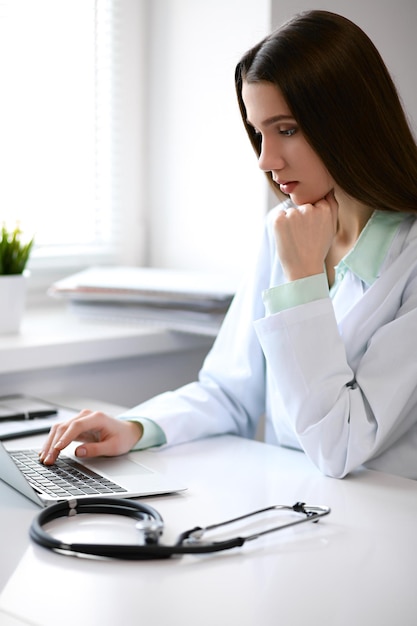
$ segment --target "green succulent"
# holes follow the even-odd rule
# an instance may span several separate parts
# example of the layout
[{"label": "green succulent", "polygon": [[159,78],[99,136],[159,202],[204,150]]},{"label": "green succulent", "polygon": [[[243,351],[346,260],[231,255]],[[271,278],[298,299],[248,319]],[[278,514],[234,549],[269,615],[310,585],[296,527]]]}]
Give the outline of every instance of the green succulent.
[{"label": "green succulent", "polygon": [[3,225],[1,230],[0,249],[0,275],[9,275],[22,274],[26,266],[34,241],[33,237],[29,242],[23,242],[21,238],[22,232],[18,226],[14,230],[10,231]]}]

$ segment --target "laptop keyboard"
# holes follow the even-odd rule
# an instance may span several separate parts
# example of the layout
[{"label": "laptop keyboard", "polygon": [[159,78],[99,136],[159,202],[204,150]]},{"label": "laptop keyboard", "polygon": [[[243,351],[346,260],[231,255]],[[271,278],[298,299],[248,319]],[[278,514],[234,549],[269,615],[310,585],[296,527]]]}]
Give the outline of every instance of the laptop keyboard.
[{"label": "laptop keyboard", "polygon": [[71,496],[111,494],[121,494],[127,491],[124,488],[80,464],[68,457],[61,455],[53,466],[46,466],[40,462],[38,452],[34,450],[21,450],[8,452],[31,486],[39,492],[65,499]]}]

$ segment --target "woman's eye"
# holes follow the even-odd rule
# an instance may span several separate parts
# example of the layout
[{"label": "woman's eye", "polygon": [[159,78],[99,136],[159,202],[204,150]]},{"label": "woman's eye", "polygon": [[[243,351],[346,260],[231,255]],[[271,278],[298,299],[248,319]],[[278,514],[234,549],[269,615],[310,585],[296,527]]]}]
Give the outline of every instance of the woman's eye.
[{"label": "woman's eye", "polygon": [[297,128],[290,128],[288,129],[280,129],[279,131],[281,135],[288,136],[288,137],[292,136],[297,132]]}]

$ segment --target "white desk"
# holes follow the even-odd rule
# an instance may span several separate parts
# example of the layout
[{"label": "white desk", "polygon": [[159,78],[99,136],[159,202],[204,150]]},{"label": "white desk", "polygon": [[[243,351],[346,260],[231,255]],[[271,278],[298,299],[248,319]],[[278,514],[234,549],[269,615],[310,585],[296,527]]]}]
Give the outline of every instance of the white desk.
[{"label": "white desk", "polygon": [[[175,471],[186,477],[190,489],[185,494],[144,499],[159,510],[166,522],[165,542],[173,539],[181,530],[218,521],[274,503],[292,504],[300,500],[310,504],[328,504],[333,512],[317,524],[306,524],[262,538],[235,550],[215,555],[193,556],[161,562],[98,561],[57,555],[31,543],[27,534],[30,523],[38,508],[5,485],[0,483],[1,579],[0,624],[14,624],[11,615],[25,623],[46,626],[122,625],[179,626],[299,626],[307,624],[330,626],[414,626],[417,621],[417,597],[415,563],[417,552],[417,482],[365,470],[343,480],[324,478],[302,453],[232,437],[220,437],[168,449],[143,452],[143,461],[163,471]],[[118,534],[125,530],[127,541],[131,540],[134,532],[131,520],[116,522]],[[87,515],[76,532],[87,535],[91,532],[91,521]],[[102,519],[97,532],[108,534],[108,523]],[[18,448],[21,440],[12,443]]]}]

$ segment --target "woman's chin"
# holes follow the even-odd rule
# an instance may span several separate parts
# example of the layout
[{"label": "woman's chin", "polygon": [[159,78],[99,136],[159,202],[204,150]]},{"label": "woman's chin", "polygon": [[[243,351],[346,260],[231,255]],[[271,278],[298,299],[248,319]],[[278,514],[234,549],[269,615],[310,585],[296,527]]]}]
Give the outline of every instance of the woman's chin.
[{"label": "woman's chin", "polygon": [[321,195],[311,194],[308,195],[295,192],[287,195],[295,205],[300,206],[308,204],[314,204],[319,201],[323,199],[326,195],[326,193]]}]

